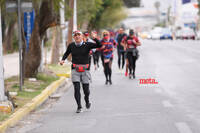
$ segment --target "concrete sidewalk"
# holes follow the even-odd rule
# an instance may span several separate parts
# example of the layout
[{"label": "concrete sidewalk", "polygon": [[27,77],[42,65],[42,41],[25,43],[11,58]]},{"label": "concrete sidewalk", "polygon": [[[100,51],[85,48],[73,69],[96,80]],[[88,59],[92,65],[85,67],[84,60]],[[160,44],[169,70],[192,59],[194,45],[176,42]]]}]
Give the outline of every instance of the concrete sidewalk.
[{"label": "concrete sidewalk", "polygon": [[3,56],[4,72],[4,77],[5,79],[13,76],[19,75],[19,55],[18,53],[15,53],[6,55]]},{"label": "concrete sidewalk", "polygon": [[[10,77],[19,75],[19,53],[15,52],[17,53],[8,54],[3,56],[4,73],[4,79],[6,79]],[[50,62],[51,56],[51,51],[48,51],[46,57],[44,53],[43,59],[44,61],[46,60],[48,64]]]}]

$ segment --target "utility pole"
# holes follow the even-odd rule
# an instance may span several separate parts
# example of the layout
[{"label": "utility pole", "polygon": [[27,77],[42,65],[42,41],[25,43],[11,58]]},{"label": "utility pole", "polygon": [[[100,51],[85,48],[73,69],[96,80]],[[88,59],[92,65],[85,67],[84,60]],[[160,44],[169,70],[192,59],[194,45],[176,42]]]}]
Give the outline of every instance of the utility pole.
[{"label": "utility pole", "polygon": [[6,100],[5,91],[4,84],[4,80],[3,65],[3,57],[2,42],[2,30],[1,26],[2,28],[1,19],[1,6],[0,9],[0,102],[2,102]]},{"label": "utility pole", "polygon": [[16,1],[19,3],[17,3],[18,7],[17,5],[18,17],[18,32],[19,46],[19,58],[20,72],[19,70],[20,74],[19,73],[20,77],[19,82],[20,82],[20,86],[19,90],[22,91],[23,79],[22,75],[23,77],[22,71],[22,40],[21,36],[22,38],[21,31],[21,1],[20,0]]},{"label": "utility pole", "polygon": [[12,103],[9,101],[8,100],[6,96],[5,95],[4,80],[3,65],[3,57],[2,42],[2,30],[1,26],[2,28],[1,21],[1,6],[0,8],[0,112],[10,113],[12,110]]},{"label": "utility pole", "polygon": [[68,44],[72,42],[72,32],[75,30],[77,30],[77,8],[76,4],[77,6],[77,1],[75,0],[70,0],[69,3],[69,9],[70,7],[73,11],[73,18],[72,16],[69,20],[68,29],[68,42],[67,40]]},{"label": "utility pole", "polygon": [[[72,33],[74,28],[72,27],[74,26],[73,23],[73,17],[72,15],[69,19],[68,28],[68,34],[67,41],[66,48],[67,46],[67,45],[71,43],[72,41]],[[69,0],[69,8],[73,10],[74,8],[74,0]],[[71,61],[71,56],[72,55],[68,56],[68,59],[67,57],[68,61]]]},{"label": "utility pole", "polygon": [[65,45],[66,41],[65,34],[66,36],[64,28],[65,29],[66,28],[65,21],[65,13],[64,8],[65,10],[64,5],[64,0],[61,0],[63,1],[59,4],[61,5],[60,10],[60,21],[62,36],[62,41],[61,54],[63,54],[65,52],[66,48],[66,43]]},{"label": "utility pole", "polygon": [[[74,28],[73,27],[73,17],[70,17],[68,27],[68,35],[67,44],[71,43],[72,41],[72,33]],[[73,10],[74,8],[74,0],[69,0],[69,8]]]},{"label": "utility pole", "polygon": [[77,30],[77,0],[74,0],[74,8],[73,21],[73,29],[74,31]]}]

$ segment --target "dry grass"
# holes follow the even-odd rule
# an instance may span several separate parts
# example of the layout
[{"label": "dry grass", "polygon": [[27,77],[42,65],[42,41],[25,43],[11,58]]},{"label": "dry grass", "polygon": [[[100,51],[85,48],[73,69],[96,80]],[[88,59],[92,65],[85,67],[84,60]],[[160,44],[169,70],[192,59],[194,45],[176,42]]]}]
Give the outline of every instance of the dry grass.
[{"label": "dry grass", "polygon": [[[23,106],[30,101],[36,96],[42,92],[45,88],[53,82],[53,81],[58,80],[58,76],[57,78],[54,74],[46,73],[39,73],[36,77],[37,80],[33,82],[34,81],[30,81],[27,79],[25,79],[22,91],[19,91],[19,77],[15,76],[7,79],[5,81],[5,85],[6,91],[13,92],[17,92],[17,95],[15,96],[10,96],[10,99],[16,107],[14,110],[14,112]],[[8,114],[2,113],[0,113],[0,122],[4,120],[9,117],[12,113]],[[30,90],[32,91],[29,91]]]}]

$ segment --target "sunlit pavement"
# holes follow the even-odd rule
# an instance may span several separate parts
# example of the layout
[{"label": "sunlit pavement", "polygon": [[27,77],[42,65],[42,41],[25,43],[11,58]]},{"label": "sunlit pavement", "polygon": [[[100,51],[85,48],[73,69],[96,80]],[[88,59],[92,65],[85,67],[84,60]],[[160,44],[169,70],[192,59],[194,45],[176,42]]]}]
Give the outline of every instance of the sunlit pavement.
[{"label": "sunlit pavement", "polygon": [[[37,119],[31,118],[23,120],[19,125],[8,130],[9,133],[24,133],[42,133],[46,132],[51,133],[200,133],[200,103],[199,105],[200,98],[199,84],[200,82],[200,41],[183,41],[179,40],[175,41],[159,41],[143,40],[142,43],[144,45],[139,48],[140,52],[140,58],[137,62],[136,75],[136,79],[131,79],[131,80],[124,76],[124,73],[119,72],[116,62],[117,62],[117,57],[115,54],[113,65],[113,85],[105,85],[105,80],[102,67],[97,71],[91,70],[92,75],[91,98],[92,107],[88,112],[84,107],[84,112],[77,114],[75,113],[76,107],[73,95],[73,88],[71,88],[65,93],[63,95],[59,101],[52,106],[42,111],[36,111],[32,117],[37,115]],[[155,79],[159,84],[140,84],[140,79],[150,79],[148,78]],[[82,96],[82,105],[85,106],[82,94]]]}]

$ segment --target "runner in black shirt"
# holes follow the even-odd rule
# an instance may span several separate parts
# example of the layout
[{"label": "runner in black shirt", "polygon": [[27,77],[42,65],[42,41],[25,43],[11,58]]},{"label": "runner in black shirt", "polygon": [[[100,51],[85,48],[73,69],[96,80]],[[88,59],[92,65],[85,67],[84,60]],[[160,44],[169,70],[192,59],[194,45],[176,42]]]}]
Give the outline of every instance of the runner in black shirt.
[{"label": "runner in black shirt", "polygon": [[80,83],[81,81],[82,85],[85,97],[84,97],[86,104],[86,108],[89,109],[91,105],[90,101],[89,100],[89,96],[90,92],[89,87],[89,81],[91,77],[90,75],[89,68],[89,51],[94,48],[100,48],[101,46],[101,45],[97,38],[96,40],[97,35],[96,34],[92,34],[92,37],[95,42],[84,42],[83,39],[82,32],[78,31],[74,31],[76,32],[73,32],[73,37],[75,41],[69,44],[67,49],[63,56],[61,61],[60,62],[61,66],[62,65],[64,64],[64,60],[68,57],[71,52],[72,56],[72,80],[74,87],[74,93],[75,99],[77,103],[78,107],[76,112],[78,113],[82,112],[81,98],[80,89]]},{"label": "runner in black shirt", "polygon": [[[125,54],[124,47],[121,43],[122,39],[126,36],[128,36],[124,33],[124,29],[122,28],[120,28],[119,31],[117,38],[118,45],[117,46],[118,60],[118,65],[119,69],[123,69],[124,68],[125,60]],[[121,61],[122,59],[122,63]]]}]

